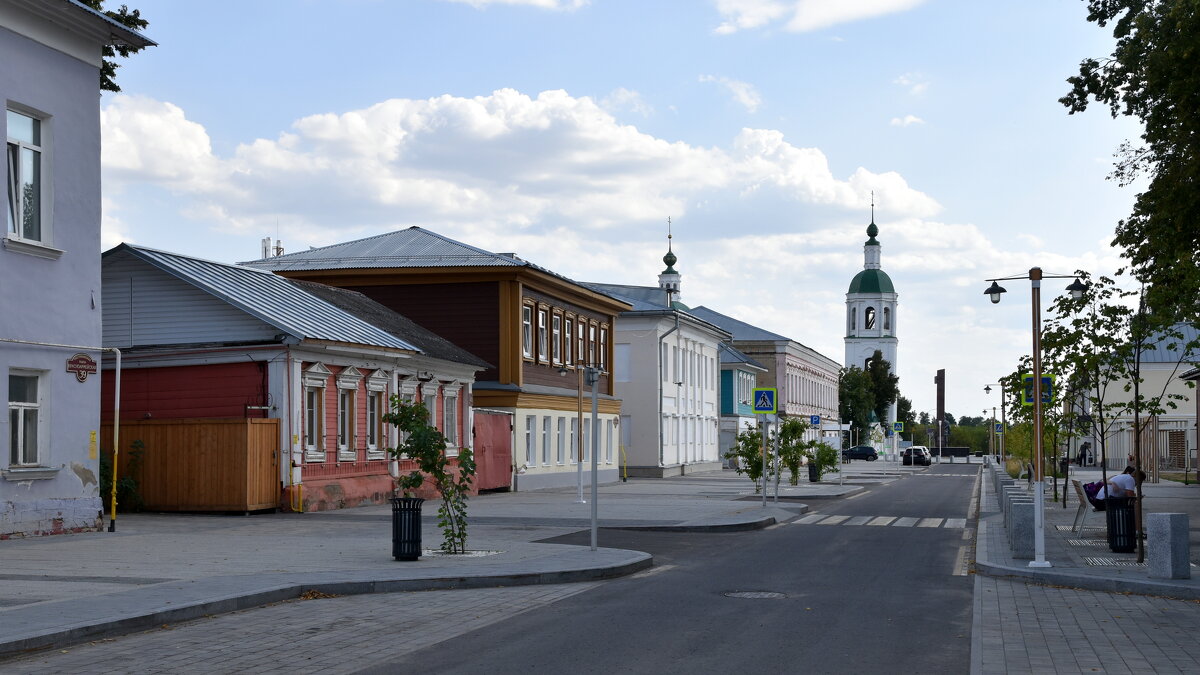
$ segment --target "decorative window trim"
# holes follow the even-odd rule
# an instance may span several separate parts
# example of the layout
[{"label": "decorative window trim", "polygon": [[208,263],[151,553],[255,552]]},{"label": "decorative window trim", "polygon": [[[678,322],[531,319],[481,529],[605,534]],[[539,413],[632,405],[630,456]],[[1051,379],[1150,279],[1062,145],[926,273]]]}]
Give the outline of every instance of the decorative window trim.
[{"label": "decorative window trim", "polygon": [[[303,389],[303,397],[302,402],[304,417],[303,425],[304,447],[305,462],[325,462],[325,449],[324,426],[325,396],[326,390],[324,384],[312,384],[306,383]],[[313,397],[315,410],[310,410],[308,405],[310,393]],[[312,433],[308,432],[310,423],[312,427]]]},{"label": "decorative window trim", "polygon": [[574,368],[575,364],[573,345],[574,336],[573,335],[576,318],[576,314],[571,313],[564,314],[563,333],[563,357],[564,365],[569,368]]},{"label": "decorative window trim", "polygon": [[357,389],[343,387],[339,385],[336,391],[337,407],[337,461],[354,461],[357,457]]},{"label": "decorative window trim", "polygon": [[549,333],[550,329],[549,322],[550,310],[548,306],[542,305],[537,306],[537,323],[536,327],[537,345],[537,362],[544,364],[550,364],[549,343],[550,337]]},{"label": "decorative window trim", "polygon": [[563,361],[562,346],[562,333],[564,322],[564,318],[562,312],[558,311],[552,311],[550,336],[551,346],[551,362],[555,365],[561,365]]},{"label": "decorative window trim", "polygon": [[382,392],[386,392],[390,378],[388,373],[381,369],[376,369],[371,375],[366,378],[365,386],[367,391]]},{"label": "decorative window trim", "polygon": [[608,324],[600,324],[599,331],[599,344],[598,349],[599,367],[602,372],[609,373],[608,350],[609,328]]},{"label": "decorative window trim", "polygon": [[386,445],[385,432],[383,421],[384,405],[387,392],[375,389],[368,389],[366,397],[366,422],[367,426],[366,441],[366,454],[368,460],[386,459],[386,452],[383,446]]},{"label": "decorative window trim", "polygon": [[364,378],[363,373],[354,367],[350,366],[341,371],[337,376],[337,388],[342,389],[357,389],[359,384]]},{"label": "decorative window trim", "polygon": [[317,362],[302,372],[302,382],[304,386],[315,387],[326,387],[328,379],[332,374],[322,363]]}]

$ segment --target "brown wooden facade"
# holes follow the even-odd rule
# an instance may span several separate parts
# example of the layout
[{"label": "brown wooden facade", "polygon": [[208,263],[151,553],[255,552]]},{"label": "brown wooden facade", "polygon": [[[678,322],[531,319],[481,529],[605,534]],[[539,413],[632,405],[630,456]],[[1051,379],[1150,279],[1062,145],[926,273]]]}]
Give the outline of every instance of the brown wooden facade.
[{"label": "brown wooden facade", "polygon": [[[602,374],[598,387],[601,394],[612,396],[613,330],[617,313],[629,309],[629,305],[547,272],[527,267],[477,267],[301,270],[279,270],[278,274],[355,290],[400,313],[495,366],[479,375],[473,398],[477,407],[541,408],[573,411],[577,406],[574,369],[579,362],[600,367]],[[602,413],[618,414],[621,402],[603,398],[598,405]],[[528,384],[562,390],[533,392],[523,390]],[[565,333],[568,320],[574,334],[569,341]],[[556,322],[558,326],[558,347],[554,339]],[[569,371],[566,376],[559,373],[564,367]],[[585,355],[579,357],[581,343]]]}]

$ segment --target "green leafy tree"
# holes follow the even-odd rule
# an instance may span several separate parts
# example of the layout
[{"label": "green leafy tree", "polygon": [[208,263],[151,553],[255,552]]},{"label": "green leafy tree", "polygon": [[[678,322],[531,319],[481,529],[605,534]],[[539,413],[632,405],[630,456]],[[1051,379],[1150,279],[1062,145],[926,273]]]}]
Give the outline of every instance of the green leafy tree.
[{"label": "green leafy tree", "polygon": [[882,424],[887,422],[887,411],[892,404],[897,402],[899,395],[898,383],[899,378],[891,372],[891,364],[883,358],[881,350],[875,350],[868,363],[867,372],[870,380],[873,399],[872,409],[876,412],[876,417]]},{"label": "green leafy tree", "polygon": [[1112,178],[1126,186],[1141,175],[1149,179],[1147,190],[1137,195],[1131,214],[1117,225],[1113,243],[1128,260],[1135,278],[1147,283],[1147,300],[1156,313],[1167,307],[1182,308],[1190,318],[1196,315],[1195,299],[1200,293],[1200,190],[1200,53],[1200,4],[1194,0],[1087,0],[1088,20],[1105,29],[1111,24],[1116,44],[1111,55],[1103,59],[1087,58],[1081,62],[1078,74],[1067,79],[1072,88],[1060,101],[1072,114],[1084,111],[1093,100],[1108,107],[1113,117],[1122,115],[1137,118],[1142,124],[1141,143],[1124,142],[1119,149]]},{"label": "green leafy tree", "polygon": [[384,421],[397,427],[402,433],[403,441],[399,447],[388,449],[389,454],[397,458],[405,457],[416,461],[418,468],[397,480],[398,488],[408,497],[430,480],[441,499],[438,515],[438,523],[444,533],[441,550],[447,553],[465,553],[467,536],[467,501],[476,471],[476,464],[469,448],[459,448],[456,460],[452,462],[446,452],[448,443],[446,437],[429,422],[430,415],[423,403],[407,402],[394,395],[391,400],[392,410],[384,416]]},{"label": "green leafy tree", "polygon": [[921,425],[929,425],[931,422],[931,418],[930,413],[926,412],[920,412],[918,423]]},{"label": "green leafy tree", "polygon": [[869,429],[871,412],[875,407],[875,402],[870,375],[855,365],[840,371],[839,376],[839,414],[841,419],[849,423],[851,428],[859,432],[860,436]]},{"label": "green leafy tree", "polygon": [[897,400],[897,421],[904,422],[906,430],[910,430],[916,423],[915,415],[912,406],[911,400],[901,395]]},{"label": "green leafy tree", "polygon": [[[761,480],[763,476],[763,456],[762,452],[763,436],[760,429],[747,424],[743,430],[737,434],[733,447],[725,453],[724,458],[736,460],[733,468],[740,475],[745,475],[754,482],[756,494],[761,490]],[[774,475],[774,468],[768,465],[767,470],[768,478]]]},{"label": "green leafy tree", "polygon": [[[100,88],[105,91],[120,92],[120,87],[115,83],[116,69],[121,66],[113,60],[116,56],[126,58],[142,49],[142,47],[132,47],[121,44],[104,46],[102,52],[103,59],[100,74]],[[139,9],[130,10],[124,4],[116,11],[106,10],[102,7],[104,0],[80,0],[88,7],[104,14],[115,21],[132,30],[141,31],[149,25],[147,20],[143,19]]]}]

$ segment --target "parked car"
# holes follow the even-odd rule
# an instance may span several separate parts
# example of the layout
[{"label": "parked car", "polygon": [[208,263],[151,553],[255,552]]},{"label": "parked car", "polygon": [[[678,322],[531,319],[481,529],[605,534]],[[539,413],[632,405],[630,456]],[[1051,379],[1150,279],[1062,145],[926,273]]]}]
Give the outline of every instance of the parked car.
[{"label": "parked car", "polygon": [[929,450],[923,446],[912,446],[903,450],[902,459],[903,465],[920,465],[929,466],[932,462],[932,456]]},{"label": "parked car", "polygon": [[874,461],[879,458],[876,449],[871,446],[865,445],[860,445],[842,451],[843,460],[863,459],[869,461]]}]

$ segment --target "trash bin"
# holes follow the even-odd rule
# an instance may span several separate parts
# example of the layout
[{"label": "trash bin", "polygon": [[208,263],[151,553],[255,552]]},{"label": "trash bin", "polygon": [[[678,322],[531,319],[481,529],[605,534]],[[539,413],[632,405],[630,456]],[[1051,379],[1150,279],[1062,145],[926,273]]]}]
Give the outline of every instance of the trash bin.
[{"label": "trash bin", "polygon": [[1059,471],[1061,476],[1067,476],[1070,462],[1068,458],[1064,456],[1059,461]]},{"label": "trash bin", "polygon": [[1136,550],[1136,539],[1134,505],[1135,498],[1127,497],[1110,497],[1105,500],[1108,542],[1111,551],[1118,553],[1129,553]]},{"label": "trash bin", "polygon": [[421,552],[421,508],[424,498],[416,498],[400,497],[390,499],[392,507],[392,553],[394,558],[399,561],[414,561],[420,558]]},{"label": "trash bin", "polygon": [[808,473],[810,482],[819,482],[820,478],[820,475],[817,464],[814,462],[810,461],[807,466],[808,468]]}]

